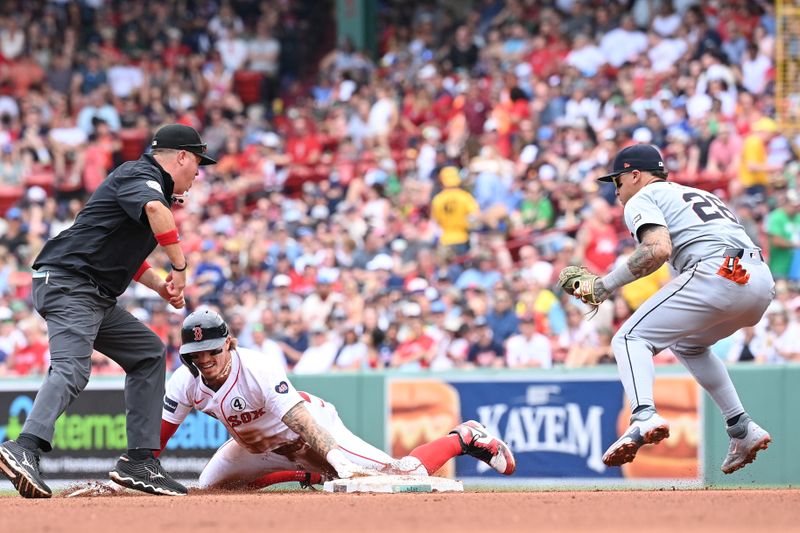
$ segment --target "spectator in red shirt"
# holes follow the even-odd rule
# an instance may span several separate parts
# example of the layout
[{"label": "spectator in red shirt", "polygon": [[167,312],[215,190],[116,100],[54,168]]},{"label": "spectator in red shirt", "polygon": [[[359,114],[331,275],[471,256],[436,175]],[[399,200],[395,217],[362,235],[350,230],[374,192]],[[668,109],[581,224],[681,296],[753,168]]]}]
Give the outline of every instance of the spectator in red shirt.
[{"label": "spectator in red shirt", "polygon": [[19,375],[43,374],[48,366],[49,354],[49,347],[47,338],[38,322],[34,320],[30,320],[20,326],[28,341],[27,345],[16,350],[9,359],[8,366],[12,373]]},{"label": "spectator in red shirt", "polygon": [[418,303],[408,302],[403,307],[402,312],[405,324],[401,330],[401,336],[402,340],[395,350],[392,356],[391,367],[403,370],[415,370],[427,368],[435,354],[436,342],[426,334],[422,317],[422,309]]},{"label": "spectator in red shirt", "polygon": [[545,79],[554,74],[561,60],[563,60],[569,51],[562,46],[556,45],[557,46],[548,45],[546,38],[542,35],[537,35],[532,40],[532,50],[528,56],[528,60],[537,78]]},{"label": "spectator in red shirt", "polygon": [[83,185],[87,193],[91,194],[97,189],[113,166],[113,153],[121,148],[120,142],[111,131],[107,122],[97,118],[94,122],[95,131],[90,137],[90,141],[84,152],[83,171]]},{"label": "spectator in red shirt", "polygon": [[433,112],[431,108],[432,104],[430,95],[425,88],[420,88],[413,92],[409,91],[404,97],[403,102],[400,120],[400,124],[404,131],[411,136],[419,136],[421,131],[420,126],[431,121],[434,117]]},{"label": "spectator in red shirt", "polygon": [[742,139],[736,133],[732,124],[724,123],[719,125],[719,131],[717,135],[710,144],[706,170],[709,178],[729,178],[736,175],[738,171],[738,156],[742,148]]},{"label": "spectator in red shirt", "polygon": [[179,29],[175,28],[170,28],[167,32],[168,36],[168,40],[161,55],[162,60],[166,66],[171,68],[177,65],[180,58],[188,56],[191,52],[188,46],[187,46],[181,42],[181,33]]},{"label": "spectator in red shirt", "polygon": [[8,77],[14,90],[14,94],[19,97],[25,97],[31,87],[38,85],[45,79],[45,71],[32,55],[24,54],[8,65]]},{"label": "spectator in red shirt", "polygon": [[293,122],[293,132],[286,142],[286,151],[291,157],[292,163],[298,165],[313,165],[318,162],[321,154],[321,145],[315,132],[311,131],[305,118],[296,118]]},{"label": "spectator in red shirt", "polygon": [[156,333],[163,342],[167,343],[171,325],[169,321],[169,315],[166,309],[167,308],[157,307],[152,311],[152,317],[148,325],[152,331]]},{"label": "spectator in red shirt", "polygon": [[578,262],[585,265],[593,272],[607,272],[617,258],[616,250],[619,240],[617,231],[612,223],[613,217],[610,207],[606,201],[600,198],[594,198],[590,204],[590,215],[586,217],[585,221],[577,236],[578,244],[577,255],[583,259]]},{"label": "spectator in red shirt", "polygon": [[[246,163],[246,159],[240,148],[238,139],[234,136],[230,136],[225,141],[223,149],[223,153],[219,156],[217,166],[220,167],[215,169],[216,173],[223,176],[231,176],[238,172],[242,172],[242,168]],[[255,153],[255,147],[250,150]],[[247,169],[252,171],[253,169]]]},{"label": "spectator in red shirt", "polygon": [[488,98],[483,86],[485,84],[480,79],[469,82],[465,96],[463,110],[469,129],[470,134],[474,136],[480,135],[483,131],[483,127],[491,108]]}]

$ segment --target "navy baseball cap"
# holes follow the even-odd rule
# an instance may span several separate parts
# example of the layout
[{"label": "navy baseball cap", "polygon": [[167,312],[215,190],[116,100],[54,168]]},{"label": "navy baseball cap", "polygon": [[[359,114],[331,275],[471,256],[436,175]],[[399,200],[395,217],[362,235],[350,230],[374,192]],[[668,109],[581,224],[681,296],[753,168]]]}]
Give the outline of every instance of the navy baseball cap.
[{"label": "navy baseball cap", "polygon": [[613,163],[612,172],[599,178],[598,181],[607,182],[612,182],[614,177],[633,170],[648,171],[666,170],[662,156],[655,146],[648,144],[635,144],[621,150],[616,156]]},{"label": "navy baseball cap", "polygon": [[207,148],[207,144],[203,143],[200,135],[194,128],[180,124],[169,124],[159,129],[156,133],[151,144],[152,149],[164,148],[189,151],[201,157],[200,165],[212,165],[218,163],[214,159],[206,155]]}]

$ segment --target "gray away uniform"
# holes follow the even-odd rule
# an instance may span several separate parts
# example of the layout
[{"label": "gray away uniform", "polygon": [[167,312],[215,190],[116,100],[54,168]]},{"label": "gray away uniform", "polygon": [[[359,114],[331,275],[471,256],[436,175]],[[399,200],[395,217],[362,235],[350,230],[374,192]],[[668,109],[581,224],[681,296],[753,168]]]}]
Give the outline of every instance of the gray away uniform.
[{"label": "gray away uniform", "polygon": [[[709,349],[712,344],[741,328],[754,325],[759,321],[775,294],[773,278],[761,255],[736,218],[719,198],[709,192],[665,181],[648,184],[627,202],[624,209],[625,222],[634,237],[638,239],[638,229],[649,224],[664,226],[669,230],[673,248],[669,262],[679,274],[644,303],[622,326],[613,338],[612,345],[622,382],[633,410],[640,405],[653,405],[653,384],[655,373],[652,355],[669,347],[715,401],[726,419],[743,412],[743,408],[724,365]],[[741,249],[740,265],[751,275],[746,284],[740,284],[719,274],[727,249]]]}]

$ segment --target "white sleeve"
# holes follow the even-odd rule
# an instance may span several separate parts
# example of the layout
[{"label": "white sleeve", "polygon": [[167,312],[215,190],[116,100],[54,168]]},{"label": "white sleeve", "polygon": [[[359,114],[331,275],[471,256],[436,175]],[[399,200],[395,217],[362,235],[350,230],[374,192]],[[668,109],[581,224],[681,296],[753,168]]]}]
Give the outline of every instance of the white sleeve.
[{"label": "white sleeve", "polygon": [[193,409],[188,394],[188,388],[194,378],[186,368],[181,367],[172,374],[166,385],[166,390],[163,402],[162,413],[162,419],[168,422],[175,424],[180,425],[183,421]]},{"label": "white sleeve", "polygon": [[540,334],[536,336],[536,347],[534,351],[536,359],[539,361],[541,368],[547,369],[552,368],[552,349],[550,341],[546,336]]},{"label": "white sleeve", "polygon": [[626,225],[634,238],[638,241],[638,229],[645,225],[652,224],[668,227],[665,219],[661,210],[651,197],[642,191],[634,196],[626,203],[624,210],[624,216]]},{"label": "white sleeve", "polygon": [[293,407],[299,403],[304,401],[288,378],[284,370],[276,365],[261,365],[257,368],[252,369],[253,373],[257,375],[258,382],[261,384],[262,392],[267,410],[279,420]]},{"label": "white sleeve", "polygon": [[519,339],[516,334],[508,339],[506,346],[506,363],[509,368],[515,368],[520,365],[519,348],[518,350]]},{"label": "white sleeve", "polygon": [[739,360],[745,344],[744,336],[741,330],[738,330],[729,337],[730,341],[726,355],[725,360],[733,363]]}]

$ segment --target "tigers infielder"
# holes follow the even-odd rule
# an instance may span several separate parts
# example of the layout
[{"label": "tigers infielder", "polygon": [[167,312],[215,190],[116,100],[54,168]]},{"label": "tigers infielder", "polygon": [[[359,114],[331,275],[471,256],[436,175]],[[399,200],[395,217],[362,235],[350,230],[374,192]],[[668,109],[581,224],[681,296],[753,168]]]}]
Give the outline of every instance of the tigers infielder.
[{"label": "tigers infielder", "polygon": [[730,445],[722,466],[722,472],[731,473],[752,462],[759,450],[766,449],[771,439],[768,433],[756,424],[745,411],[723,363],[709,351],[709,346],[743,327],[754,325],[759,321],[775,294],[773,278],[762,256],[734,215],[719,198],[708,192],[666,181],[667,172],[660,154],[652,145],[639,144],[622,149],[615,158],[612,172],[599,180],[614,183],[617,195],[624,207],[624,217],[627,227],[640,244],[627,262],[601,278],[595,276],[592,283],[583,283],[575,294],[585,300],[603,301],[623,285],[654,272],[667,260],[679,274],[644,303],[622,326],[611,341],[622,383],[630,402],[632,414],[630,428],[604,453],[603,462],[612,467],[632,461],[642,444],[654,444],[669,436],[668,422],[656,413],[653,399],[654,365],[651,357],[668,346],[715,401],[727,423]]},{"label": "tigers infielder", "polygon": [[515,469],[514,457],[506,444],[486,432],[486,428],[474,421],[463,422],[448,435],[414,449],[410,456],[397,460],[360,439],[345,427],[333,405],[315,396],[295,390],[281,366],[257,351],[237,348],[235,338],[229,336],[227,325],[216,312],[201,309],[189,315],[183,322],[181,356],[184,365],[173,373],[167,384],[162,415],[161,450],[193,408],[216,418],[226,426],[233,437],[220,447],[201,473],[199,483],[200,487],[227,487],[246,486],[272,472],[303,470],[332,478],[348,478],[356,474],[383,473],[425,475],[434,473],[451,457],[467,454],[487,463],[500,473],[510,475]]}]

